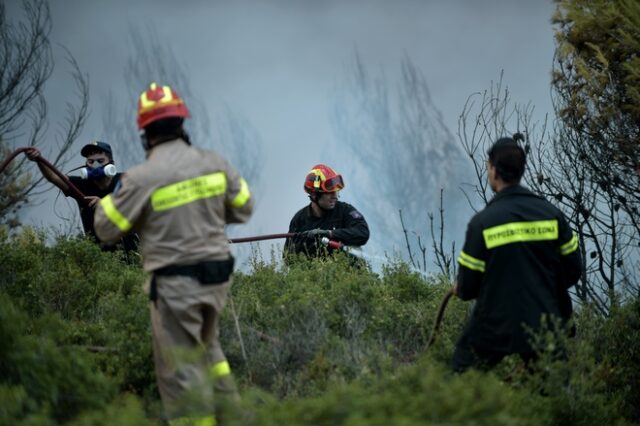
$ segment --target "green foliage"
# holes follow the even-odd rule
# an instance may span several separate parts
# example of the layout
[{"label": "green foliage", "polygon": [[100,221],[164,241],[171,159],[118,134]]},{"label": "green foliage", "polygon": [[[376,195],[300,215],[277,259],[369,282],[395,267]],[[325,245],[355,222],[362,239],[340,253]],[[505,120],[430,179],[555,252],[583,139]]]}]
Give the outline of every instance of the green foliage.
[{"label": "green foliage", "polygon": [[[448,288],[448,284],[429,285],[415,273],[409,273],[406,266],[389,267],[381,277],[365,269],[350,267],[346,256],[333,260],[301,260],[280,271],[273,265],[258,265],[250,275],[236,274],[233,290],[234,310],[228,308],[221,324],[222,339],[231,343],[224,348],[233,365],[238,365],[239,376],[249,378],[245,385],[258,385],[280,396],[318,394],[335,381],[348,381],[367,374],[379,375],[389,371],[399,364],[413,361],[422,351],[429,337],[436,309],[440,300]],[[247,358],[243,358],[233,316],[235,310]],[[456,324],[446,323],[443,329],[460,328],[459,319]],[[464,309],[462,303],[451,307],[452,311]],[[451,344],[451,339],[445,339],[446,344]]]},{"label": "green foliage", "polygon": [[610,368],[609,364],[596,356],[597,348],[592,340],[583,339],[588,335],[591,339],[594,325],[598,327],[604,323],[594,316],[589,307],[582,313],[583,319],[590,318],[585,322],[586,328],[581,327],[582,339],[569,339],[565,328],[556,323],[552,325],[551,330],[536,336],[534,345],[541,354],[539,361],[533,368],[534,374],[523,376],[519,379],[533,392],[537,392],[547,397],[542,402],[551,415],[554,425],[585,425],[614,423],[614,419],[624,423],[619,414],[622,408],[622,392],[611,389],[603,379]]},{"label": "green foliage", "polygon": [[97,409],[113,397],[115,389],[105,376],[93,371],[95,364],[85,349],[64,345],[64,336],[69,326],[54,315],[46,315],[30,321],[26,314],[15,307],[6,295],[0,293],[0,337],[4,343],[0,358],[0,375],[3,379],[2,406],[10,407],[14,412],[6,414],[21,415],[35,409],[33,414],[47,414],[59,422],[67,420],[81,409]]},{"label": "green foliage", "polygon": [[640,349],[637,344],[640,340],[640,298],[618,310],[610,320],[605,323],[601,339],[602,344],[597,346],[600,350],[598,356],[606,361],[610,368],[611,377],[606,377],[606,382],[613,393],[621,390],[624,403],[624,411],[634,421],[640,423],[640,368]]},{"label": "green foliage", "polygon": [[131,395],[125,395],[117,398],[107,405],[98,410],[85,413],[69,424],[72,426],[92,426],[115,425],[134,425],[139,426],[159,424],[147,418],[145,412],[138,399]]},{"label": "green foliage", "polygon": [[[19,224],[17,217],[18,210],[27,202],[26,195],[26,191],[31,182],[31,176],[27,173],[20,174],[18,166],[16,161],[7,166],[7,167],[0,175],[0,224],[13,228]],[[7,158],[12,153],[0,135],[0,163]]]},{"label": "green foliage", "polygon": [[[0,240],[0,334],[0,363],[3,404],[14,410],[7,414],[23,420],[36,416],[53,419],[57,422],[67,421],[85,410],[100,409],[114,398],[118,391],[129,391],[157,400],[151,362],[151,350],[146,299],[141,289],[143,275],[141,270],[124,262],[121,254],[104,253],[93,243],[87,240],[58,238],[54,246],[47,247],[45,234],[28,229],[11,238],[4,234]],[[13,399],[16,403],[4,404]]]},{"label": "green foliage", "polygon": [[640,37],[637,29],[640,22],[640,5],[634,1],[623,0],[609,1],[560,0],[554,21],[558,29],[556,35],[560,60],[571,64],[570,74],[563,74],[558,70],[556,75],[558,84],[567,85],[575,96],[575,106],[584,111],[589,108],[591,114],[596,114],[594,126],[602,125],[616,113],[625,113],[630,120],[637,122],[640,118],[640,59],[636,54],[640,47]]},{"label": "green foliage", "polygon": [[349,385],[335,386],[320,397],[303,399],[293,399],[282,402],[271,400],[262,401],[262,406],[255,412],[253,422],[244,424],[267,425],[398,425],[453,424],[496,425],[530,425],[551,424],[547,413],[532,401],[541,398],[505,386],[497,376],[472,371],[462,376],[453,375],[439,364],[426,358],[413,365],[401,368],[375,382],[357,381]]},{"label": "green foliage", "polygon": [[[553,21],[556,26],[557,59],[554,71],[553,84],[559,96],[558,113],[564,124],[578,135],[588,147],[585,154],[592,157],[594,171],[608,176],[607,169],[612,163],[621,175],[617,178],[632,177],[640,164],[640,147],[637,140],[640,135],[640,58],[637,53],[640,49],[640,3],[634,0],[556,0],[557,8]],[[600,171],[597,167],[597,163],[606,163]]]},{"label": "green foliage", "polygon": [[[586,305],[577,315],[578,337],[568,340],[555,332],[537,336],[542,358],[531,374],[527,373],[518,357],[509,357],[490,374],[472,371],[459,376],[449,372],[447,365],[470,306],[454,298],[449,304],[435,346],[423,353],[438,306],[450,284],[444,279],[435,276],[426,281],[403,264],[387,265],[380,274],[351,266],[346,258],[302,261],[284,267],[256,261],[249,273],[236,273],[230,300],[221,323],[222,344],[244,396],[241,409],[227,414],[228,424],[265,425],[342,424],[346,425],[499,424],[519,425],[570,424],[628,424],[638,422],[640,323],[640,304],[637,300],[611,312],[607,319]],[[0,424],[53,425],[161,424],[161,409],[154,378],[147,301],[141,289],[144,275],[138,266],[127,264],[120,254],[103,253],[87,240],[60,238],[49,246],[43,233],[27,230],[14,236],[0,235]],[[559,362],[548,355],[565,346],[570,362]]]},{"label": "green foliage", "polygon": [[583,336],[578,346],[584,359],[591,360],[596,364],[593,373],[597,378],[597,382],[605,394],[615,395],[620,401],[619,410],[628,418],[640,424],[640,370],[636,367],[640,365],[640,301],[637,297],[634,301],[612,312],[611,317],[605,320],[599,317],[588,307],[582,310],[580,320]]}]

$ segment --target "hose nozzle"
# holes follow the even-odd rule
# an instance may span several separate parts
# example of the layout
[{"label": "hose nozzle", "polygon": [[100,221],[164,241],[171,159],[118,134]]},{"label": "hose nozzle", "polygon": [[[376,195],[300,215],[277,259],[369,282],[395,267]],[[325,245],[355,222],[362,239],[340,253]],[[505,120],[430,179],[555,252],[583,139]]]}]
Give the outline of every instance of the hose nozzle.
[{"label": "hose nozzle", "polygon": [[320,241],[323,245],[333,249],[345,252],[359,258],[364,258],[364,255],[360,247],[350,246],[344,244],[335,240],[331,240],[327,237],[322,237]]}]

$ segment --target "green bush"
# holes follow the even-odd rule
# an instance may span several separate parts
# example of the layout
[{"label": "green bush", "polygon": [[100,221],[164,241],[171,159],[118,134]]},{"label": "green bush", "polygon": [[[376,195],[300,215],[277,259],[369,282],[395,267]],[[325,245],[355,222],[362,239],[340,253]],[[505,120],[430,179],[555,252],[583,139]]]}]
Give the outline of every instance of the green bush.
[{"label": "green bush", "polygon": [[[451,299],[435,344],[424,354],[438,306],[451,284],[437,275],[425,280],[402,263],[388,264],[379,274],[362,267],[356,268],[344,257],[330,259],[309,261],[302,259],[286,267],[253,259],[250,272],[236,273],[231,293],[221,324],[222,344],[244,396],[243,407],[231,424],[342,424],[346,425],[497,424],[629,424],[639,422],[640,390],[640,299],[621,307],[606,318],[584,305],[575,317],[579,335],[570,340],[555,332],[536,335],[542,357],[532,373],[526,371],[518,357],[509,357],[491,373],[471,372],[453,376],[446,368],[471,304]],[[161,424],[161,406],[154,379],[147,297],[141,291],[145,275],[138,265],[127,263],[121,253],[102,253],[90,240],[59,238],[48,245],[46,233],[28,230],[10,237],[0,233],[0,424],[55,425]],[[549,356],[558,345],[566,346],[569,362],[558,361]]]},{"label": "green bush", "polygon": [[130,425],[141,426],[158,424],[158,422],[153,420],[148,419],[146,414],[138,399],[132,395],[126,394],[115,399],[107,405],[103,406],[98,410],[86,412],[70,423],[70,426],[95,426],[118,425]]},{"label": "green bush", "polygon": [[11,239],[6,236],[0,241],[0,297],[1,311],[0,385],[4,391],[0,396],[8,401],[15,398],[10,415],[25,421],[41,423],[33,419],[39,416],[61,422],[69,420],[83,411],[103,408],[119,391],[129,391],[145,397],[150,404],[158,399],[153,372],[147,303],[141,288],[144,275],[139,267],[124,262],[121,253],[102,253],[94,243],[86,240],[58,238],[53,246],[47,246],[45,233],[27,230]]},{"label": "green bush", "polygon": [[[640,357],[640,298],[636,298],[634,301],[620,308],[614,309],[608,318],[601,317],[589,306],[584,307],[577,318],[579,338],[573,342],[574,358],[579,361],[574,369],[574,362],[564,366],[574,381],[584,386],[582,390],[575,385],[568,389],[574,392],[584,390],[584,394],[575,398],[587,399],[585,406],[589,403],[588,398],[597,392],[603,405],[632,422],[640,424]],[[588,424],[590,419],[585,419],[584,424]],[[596,418],[595,412],[590,418]]]},{"label": "green bush", "polygon": [[95,369],[95,364],[90,354],[84,349],[63,344],[67,326],[57,315],[44,315],[34,320],[30,318],[13,305],[6,295],[0,293],[0,339],[3,343],[0,353],[0,376],[2,380],[3,391],[0,395],[3,399],[1,405],[12,408],[13,413],[6,413],[6,417],[46,413],[58,422],[67,421],[82,410],[99,408],[115,396],[115,387],[104,375]]},{"label": "green bush", "polygon": [[[324,391],[330,378],[339,377],[346,382],[365,374],[380,374],[401,364],[413,361],[423,350],[429,336],[437,307],[449,287],[448,283],[425,282],[418,274],[411,273],[404,267],[389,268],[380,276],[365,269],[349,267],[349,259],[342,257],[334,260],[299,261],[288,267],[279,269],[273,264],[257,264],[250,275],[237,273],[232,289],[233,307],[226,310],[221,327],[223,347],[245,385],[257,385],[279,396],[312,394]],[[460,329],[460,316],[452,314],[443,326],[443,330]],[[466,309],[463,304],[451,303],[450,311],[462,313]],[[451,339],[443,339],[444,346],[451,346]],[[240,346],[241,338],[245,349],[246,361]],[[236,322],[241,326],[239,334]]]},{"label": "green bush", "polygon": [[399,425],[404,426],[434,424],[513,425],[539,425],[552,423],[548,410],[541,410],[541,405],[532,403],[539,396],[533,396],[525,391],[510,388],[495,376],[472,371],[461,376],[451,374],[440,364],[426,358],[415,364],[402,367],[378,380],[359,380],[347,385],[335,385],[321,396],[316,397],[281,401],[265,398],[260,394],[249,395],[246,410],[253,411],[252,421],[247,422],[246,415],[232,424],[273,425]]}]

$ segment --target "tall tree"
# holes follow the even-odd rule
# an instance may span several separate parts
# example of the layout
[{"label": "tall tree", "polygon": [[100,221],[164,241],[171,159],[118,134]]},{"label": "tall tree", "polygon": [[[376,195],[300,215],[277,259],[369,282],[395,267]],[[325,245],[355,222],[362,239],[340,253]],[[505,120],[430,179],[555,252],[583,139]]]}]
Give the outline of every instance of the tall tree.
[{"label": "tall tree", "polygon": [[629,215],[636,227],[636,231],[640,231],[640,119],[640,3],[636,0],[556,0],[557,7],[553,22],[556,28],[556,39],[557,45],[553,76],[558,116],[567,130],[563,135],[571,145],[578,149],[577,153],[593,179],[602,182],[601,189],[609,192]]},{"label": "tall tree", "polygon": [[[50,140],[54,139],[46,130],[48,119],[47,101],[44,95],[44,88],[54,69],[54,61],[49,37],[52,25],[48,3],[44,0],[22,0],[19,16],[13,16],[9,22],[5,3],[0,1],[0,157],[8,156],[17,146],[36,146],[42,144],[45,137]],[[0,222],[12,226],[20,225],[16,214],[28,201],[28,197],[40,194],[37,186],[42,180],[40,173],[28,162],[21,158],[10,165],[0,177]],[[55,134],[56,152],[50,160],[55,166],[62,167],[69,159],[68,151],[83,126],[87,114],[88,96],[88,83],[72,56],[67,51],[67,59],[72,68],[72,78],[77,88],[76,103],[67,102],[66,118],[61,132]]]}]

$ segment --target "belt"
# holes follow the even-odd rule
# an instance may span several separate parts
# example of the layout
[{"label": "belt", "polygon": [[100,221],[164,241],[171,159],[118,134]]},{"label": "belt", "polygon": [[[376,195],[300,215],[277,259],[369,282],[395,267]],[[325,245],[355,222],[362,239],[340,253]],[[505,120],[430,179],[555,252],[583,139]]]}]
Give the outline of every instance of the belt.
[{"label": "belt", "polygon": [[234,263],[235,259],[231,256],[226,260],[204,261],[195,264],[183,265],[169,265],[153,271],[150,286],[149,299],[154,302],[157,298],[157,291],[156,276],[186,276],[196,278],[201,285],[215,285],[224,283],[228,281],[230,276],[233,271]]}]

